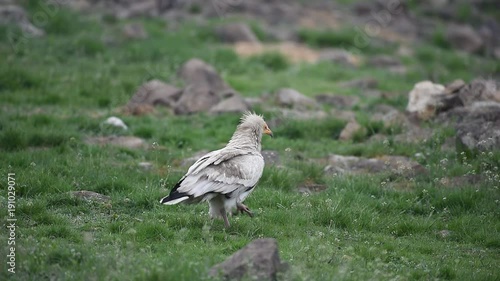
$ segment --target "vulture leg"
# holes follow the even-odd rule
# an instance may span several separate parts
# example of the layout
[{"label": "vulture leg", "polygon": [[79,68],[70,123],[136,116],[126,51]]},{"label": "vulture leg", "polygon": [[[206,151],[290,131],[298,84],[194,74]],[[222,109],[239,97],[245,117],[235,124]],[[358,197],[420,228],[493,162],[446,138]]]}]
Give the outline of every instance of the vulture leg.
[{"label": "vulture leg", "polygon": [[225,208],[222,208],[220,211],[225,224],[225,227],[228,228],[230,227],[230,224],[228,220]]},{"label": "vulture leg", "polygon": [[253,213],[247,206],[240,202],[237,203],[237,208],[242,214],[243,212],[247,214],[251,217],[255,216],[254,215]]}]

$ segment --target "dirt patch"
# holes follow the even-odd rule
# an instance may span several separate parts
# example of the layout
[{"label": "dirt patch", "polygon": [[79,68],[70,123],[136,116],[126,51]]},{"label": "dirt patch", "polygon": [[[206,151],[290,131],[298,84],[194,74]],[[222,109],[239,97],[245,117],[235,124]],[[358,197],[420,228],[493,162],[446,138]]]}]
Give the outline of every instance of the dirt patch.
[{"label": "dirt patch", "polygon": [[276,52],[281,54],[288,59],[291,63],[300,63],[302,62],[313,63],[317,62],[320,56],[318,52],[304,45],[296,43],[290,42],[285,42],[273,44],[266,44],[245,42],[241,42],[233,45],[232,47],[236,54],[242,57],[248,57],[263,54],[263,53]]}]

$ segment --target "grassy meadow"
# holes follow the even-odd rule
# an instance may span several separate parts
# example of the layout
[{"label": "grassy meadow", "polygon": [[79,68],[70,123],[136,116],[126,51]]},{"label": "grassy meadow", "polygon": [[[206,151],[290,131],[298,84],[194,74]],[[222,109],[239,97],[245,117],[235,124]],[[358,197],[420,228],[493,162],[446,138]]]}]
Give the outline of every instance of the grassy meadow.
[{"label": "grassy meadow", "polygon": [[[188,22],[167,32],[168,24],[157,19],[140,19],[149,34],[149,39],[134,41],[123,37],[120,27],[135,20],[118,20],[110,16],[83,15],[62,9],[46,20],[44,38],[24,38],[14,26],[0,26],[0,175],[2,224],[7,224],[7,173],[16,173],[16,274],[7,271],[7,229],[3,227],[0,243],[0,280],[211,280],[207,275],[208,269],[256,238],[271,237],[277,239],[281,259],[289,263],[289,269],[280,280],[500,280],[500,199],[499,182],[500,150],[469,155],[441,147],[455,132],[428,121],[422,125],[434,129],[434,137],[418,143],[394,142],[393,135],[399,130],[383,130],[369,119],[376,105],[385,103],[404,111],[408,93],[416,82],[428,79],[445,84],[459,78],[468,81],[476,77],[488,77],[500,71],[500,62],[479,56],[467,55],[429,42],[413,45],[414,55],[400,58],[408,70],[404,75],[363,64],[356,69],[326,62],[315,64],[292,64],[280,55],[270,54],[242,59],[213,36],[212,26],[231,18],[217,19],[204,26]],[[187,170],[180,163],[198,151],[220,149],[230,137],[240,117],[236,114],[175,116],[160,107],[152,114],[141,116],[124,115],[119,111],[143,82],[156,78],[182,87],[175,73],[182,63],[194,56],[213,65],[231,86],[246,97],[256,97],[287,86],[310,96],[327,91],[343,95],[362,95],[362,89],[340,87],[340,83],[351,79],[372,77],[379,81],[378,90],[392,94],[387,97],[363,98],[363,105],[352,108],[369,133],[350,142],[337,140],[345,122],[332,116],[320,121],[285,120],[274,111],[266,111],[264,106],[254,109],[268,120],[280,118],[279,126],[272,127],[275,139],[263,137],[263,148],[278,151],[284,168],[267,167],[257,189],[245,202],[257,214],[253,219],[242,215],[230,218],[232,227],[226,230],[222,221],[209,221],[207,204],[164,206],[158,202]],[[332,176],[323,173],[323,167],[307,160],[324,157],[331,153],[371,157],[386,155],[404,155],[418,161],[430,172],[407,179],[387,174],[348,176]],[[148,149],[91,146],[83,142],[87,136],[129,135],[145,138]],[[353,42],[348,32],[339,37],[311,30],[301,30],[301,38],[313,47]],[[67,193],[76,190],[90,190],[109,196],[111,200],[105,203],[80,200]],[[484,175],[479,183],[445,187],[441,180],[470,174]],[[326,184],[327,190],[307,195],[297,192],[297,186],[307,182]],[[104,119],[114,115],[122,118],[130,129],[125,131],[103,125]],[[366,54],[394,54],[398,46],[366,48]],[[387,142],[366,142],[373,133],[386,134]],[[36,1],[23,1],[30,13],[40,9]],[[154,168],[144,171],[139,162],[151,162]]]}]

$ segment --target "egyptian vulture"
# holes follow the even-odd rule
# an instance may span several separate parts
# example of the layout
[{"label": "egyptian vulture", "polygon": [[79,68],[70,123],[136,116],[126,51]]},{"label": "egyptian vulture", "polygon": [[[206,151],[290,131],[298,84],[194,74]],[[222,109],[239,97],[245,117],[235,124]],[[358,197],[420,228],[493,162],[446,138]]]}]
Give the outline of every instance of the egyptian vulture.
[{"label": "egyptian vulture", "polygon": [[274,136],[262,116],[247,112],[242,117],[239,124],[227,145],[221,149],[210,152],[199,159],[189,168],[187,172],[177,183],[171,191],[169,195],[161,199],[160,204],[172,205],[183,202],[189,204],[209,201],[209,213],[212,218],[222,218],[227,228],[230,224],[226,214],[236,209],[247,214],[252,218],[253,214],[243,202],[253,190],[263,173],[264,161],[261,151],[261,140],[263,134]]}]

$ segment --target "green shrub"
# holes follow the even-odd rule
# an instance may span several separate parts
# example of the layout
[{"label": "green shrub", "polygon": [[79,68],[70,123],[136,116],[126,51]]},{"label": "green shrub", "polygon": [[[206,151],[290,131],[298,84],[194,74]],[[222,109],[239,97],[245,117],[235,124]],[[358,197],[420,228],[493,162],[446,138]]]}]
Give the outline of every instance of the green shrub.
[{"label": "green shrub", "polygon": [[260,64],[273,71],[279,71],[284,70],[288,68],[289,64],[286,58],[281,54],[277,52],[270,52],[268,53],[264,53],[260,55],[254,56],[252,56],[249,60],[254,63]]},{"label": "green shrub", "polygon": [[148,139],[152,138],[155,132],[155,129],[151,127],[147,127],[143,126],[144,127],[140,127],[135,130],[134,131],[134,135],[138,136],[139,137]]},{"label": "green shrub", "polygon": [[0,148],[1,148],[8,151],[13,151],[23,149],[27,147],[27,142],[25,136],[20,132],[16,130],[10,129],[8,129],[0,133]]},{"label": "green shrub", "polygon": [[42,84],[41,79],[32,73],[27,71],[27,70],[16,67],[12,67],[6,68],[2,67],[0,71],[0,92],[5,91],[13,91],[25,89],[30,89],[38,87]]},{"label": "green shrub", "polygon": [[100,41],[100,39],[89,37],[84,37],[79,39],[76,43],[76,48],[85,55],[92,56],[104,52],[105,48],[104,44]]},{"label": "green shrub", "polygon": [[329,118],[324,118],[326,119],[308,121],[302,120],[291,120],[283,124],[275,129],[276,136],[284,137],[291,139],[302,139],[315,140],[323,138],[334,139],[338,139],[339,136],[346,123],[346,122],[342,120]]}]

